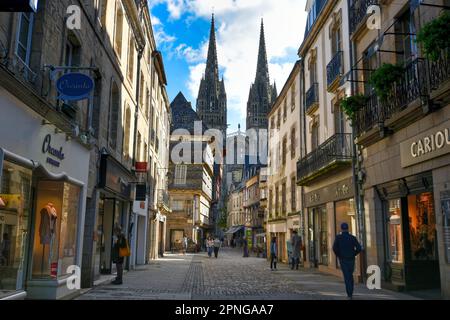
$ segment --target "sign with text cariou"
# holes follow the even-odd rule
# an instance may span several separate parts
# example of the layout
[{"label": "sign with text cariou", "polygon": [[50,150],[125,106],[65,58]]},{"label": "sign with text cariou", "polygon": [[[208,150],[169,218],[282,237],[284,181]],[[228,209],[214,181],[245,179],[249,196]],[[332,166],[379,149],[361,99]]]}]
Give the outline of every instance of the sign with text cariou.
[{"label": "sign with text cariou", "polygon": [[92,78],[84,74],[80,73],[67,73],[60,77],[57,82],[57,90],[59,94],[58,99],[69,101],[73,101],[82,100],[88,98],[94,88],[94,82]]}]

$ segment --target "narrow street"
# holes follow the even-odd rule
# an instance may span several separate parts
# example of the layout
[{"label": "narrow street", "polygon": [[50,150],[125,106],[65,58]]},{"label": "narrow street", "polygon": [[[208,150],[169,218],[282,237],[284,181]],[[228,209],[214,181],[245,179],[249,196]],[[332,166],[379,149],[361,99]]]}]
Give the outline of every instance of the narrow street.
[{"label": "narrow street", "polygon": [[[206,253],[181,255],[177,254],[167,254],[164,258],[145,266],[141,266],[136,270],[124,274],[124,284],[120,286],[108,284],[98,286],[84,293],[78,300],[148,300],[251,300],[345,300],[344,286],[340,278],[305,269],[291,271],[286,264],[278,264],[278,271],[271,271],[266,260],[254,257],[242,258],[240,250],[225,248],[219,252],[219,259],[209,258]],[[354,300],[408,300],[416,298],[408,295],[386,290],[369,291],[365,286],[358,284],[355,289]]]}]

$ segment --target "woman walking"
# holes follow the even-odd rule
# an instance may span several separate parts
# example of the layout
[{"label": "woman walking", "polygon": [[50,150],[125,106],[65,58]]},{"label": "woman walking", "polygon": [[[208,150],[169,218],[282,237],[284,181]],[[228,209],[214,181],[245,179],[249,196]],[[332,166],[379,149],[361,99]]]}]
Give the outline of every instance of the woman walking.
[{"label": "woman walking", "polygon": [[272,271],[275,270],[276,270],[277,258],[277,248],[276,237],[273,237],[270,244],[270,252],[271,262],[270,267]]}]

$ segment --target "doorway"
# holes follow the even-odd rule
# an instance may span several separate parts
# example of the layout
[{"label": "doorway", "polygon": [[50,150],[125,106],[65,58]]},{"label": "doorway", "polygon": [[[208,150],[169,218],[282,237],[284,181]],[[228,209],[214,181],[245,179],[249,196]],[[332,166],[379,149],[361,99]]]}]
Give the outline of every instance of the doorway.
[{"label": "doorway", "polygon": [[136,265],[141,265],[145,264],[145,232],[146,220],[144,216],[138,216],[137,221],[137,225],[136,246],[136,262],[135,260]]},{"label": "doorway", "polygon": [[308,233],[309,257],[309,261],[313,267],[318,267],[318,265],[328,265],[328,226],[327,213],[326,206],[319,206],[321,207],[310,208],[308,214]]}]

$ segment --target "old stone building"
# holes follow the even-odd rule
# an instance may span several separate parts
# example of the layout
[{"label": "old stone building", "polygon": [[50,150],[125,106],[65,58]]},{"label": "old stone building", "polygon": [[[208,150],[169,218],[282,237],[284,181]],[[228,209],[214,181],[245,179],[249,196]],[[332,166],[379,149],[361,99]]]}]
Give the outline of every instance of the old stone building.
[{"label": "old stone building", "polygon": [[301,108],[301,62],[297,61],[273,106],[268,115],[269,123],[269,162],[267,175],[268,205],[266,232],[269,244],[272,237],[276,237],[280,261],[288,261],[288,244],[294,230],[298,231],[303,236],[301,208],[302,203],[300,189],[296,183],[296,163],[301,155],[302,146],[299,138],[302,134],[303,124],[300,120],[303,115]]},{"label": "old stone building", "polygon": [[171,213],[167,220],[167,235],[166,250],[181,250],[183,237],[188,237],[190,250],[199,249],[207,235],[213,232],[211,213],[211,204],[213,200],[213,186],[215,143],[208,134],[208,129],[193,109],[190,103],[185,98],[181,91],[171,103],[171,109],[173,121],[171,129],[170,148],[171,155],[169,189]]},{"label": "old stone building", "polygon": [[[372,1],[355,1],[350,10],[350,31],[354,53],[351,79],[354,84],[351,95],[362,94],[366,97],[355,117],[355,134],[360,156],[358,185],[361,189],[361,202],[364,215],[365,244],[367,253],[367,265],[379,265],[382,271],[382,287],[403,290],[435,289],[441,291],[443,297],[450,298],[450,254],[449,250],[450,192],[450,155],[449,140],[450,116],[449,93],[450,65],[448,49],[434,43],[435,56],[427,55],[423,41],[417,41],[421,32],[448,14],[449,1],[433,1],[430,7],[426,2],[404,1],[384,1],[377,5],[381,12],[379,30],[368,29],[367,16],[360,11],[368,6]],[[386,89],[381,91],[370,80],[375,74],[384,77],[396,64],[398,74],[395,81],[385,80]],[[427,41],[431,41],[436,34],[426,35]]]}]

